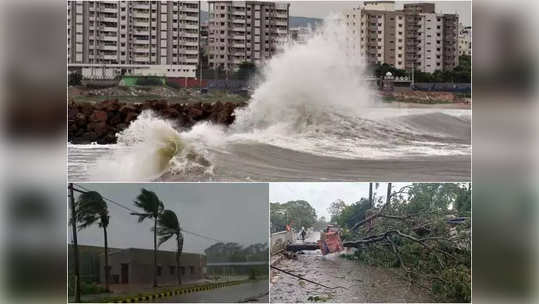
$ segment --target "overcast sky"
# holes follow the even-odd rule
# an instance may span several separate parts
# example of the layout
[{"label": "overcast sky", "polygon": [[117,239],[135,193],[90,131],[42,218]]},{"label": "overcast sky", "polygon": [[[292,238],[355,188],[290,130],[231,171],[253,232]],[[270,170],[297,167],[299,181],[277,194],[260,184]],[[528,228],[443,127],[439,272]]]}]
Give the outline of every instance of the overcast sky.
[{"label": "overcast sky", "polygon": [[[356,7],[363,1],[288,1],[290,4],[290,16],[297,16],[321,18],[325,18],[332,13]],[[458,13],[462,23],[466,26],[471,25],[471,1],[426,1],[430,3],[435,3],[437,12],[442,13]],[[405,1],[396,1],[396,8],[401,9]],[[207,11],[208,6],[206,2],[202,4],[202,9]],[[407,1],[405,2],[416,3],[422,1]]]},{"label": "overcast sky", "polygon": [[[166,209],[171,209],[177,214],[184,229],[223,241],[239,243],[243,245],[268,242],[269,220],[268,189],[267,184],[229,184],[191,183],[186,184],[164,183],[154,183],[152,184],[80,184],[86,188],[97,191],[104,196],[135,209],[133,202],[142,187],[155,192],[164,203]],[[130,215],[128,211],[108,202],[110,217],[110,222],[108,230],[108,241],[109,247],[120,248],[140,248],[153,249],[153,235],[150,230],[153,225],[152,221],[137,223],[137,217]],[[95,225],[78,233],[78,243],[86,245],[103,246],[103,230]],[[184,252],[201,253],[215,242],[188,234],[184,232]],[[175,240],[169,240],[160,247],[161,250],[176,250]],[[72,233],[69,229],[68,241],[72,242]]]},{"label": "overcast sky", "polygon": [[[270,183],[269,194],[270,202],[274,203],[276,202],[283,203],[294,200],[304,200],[310,203],[311,206],[316,209],[317,217],[325,216],[328,221],[330,216],[327,210],[331,203],[338,199],[342,199],[347,205],[357,202],[362,198],[368,198],[369,192],[369,183]],[[385,200],[387,189],[387,183],[379,183],[378,190],[373,186],[376,197],[381,197]],[[396,191],[409,183],[392,183],[392,191]]]}]

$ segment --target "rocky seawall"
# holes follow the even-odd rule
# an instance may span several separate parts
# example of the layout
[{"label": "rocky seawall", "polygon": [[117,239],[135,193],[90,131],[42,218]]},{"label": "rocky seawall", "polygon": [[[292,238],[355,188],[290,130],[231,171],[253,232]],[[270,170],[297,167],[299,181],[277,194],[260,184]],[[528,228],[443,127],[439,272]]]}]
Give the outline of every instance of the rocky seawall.
[{"label": "rocky seawall", "polygon": [[68,141],[74,144],[88,144],[94,142],[101,144],[111,144],[116,143],[116,133],[126,129],[132,121],[136,119],[143,110],[151,110],[158,115],[175,123],[180,128],[190,128],[199,121],[210,121],[217,124],[229,125],[233,123],[235,118],[233,114],[236,108],[245,106],[246,103],[221,102],[207,103],[191,103],[187,104],[175,103],[159,100],[149,100],[142,103],[128,103],[115,100],[108,100],[98,103],[69,102],[68,107]]}]

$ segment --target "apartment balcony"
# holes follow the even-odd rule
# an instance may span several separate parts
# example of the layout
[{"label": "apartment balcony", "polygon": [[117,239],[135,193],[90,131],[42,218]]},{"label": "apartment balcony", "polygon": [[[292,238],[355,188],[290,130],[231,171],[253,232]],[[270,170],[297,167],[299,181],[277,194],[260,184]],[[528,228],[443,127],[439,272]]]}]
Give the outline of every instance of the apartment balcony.
[{"label": "apartment balcony", "polygon": [[278,29],[277,28],[274,32],[278,34],[282,34],[284,35],[288,34],[288,31],[286,30]]},{"label": "apartment balcony", "polygon": [[140,21],[136,21],[132,24],[134,24],[134,26],[143,27],[149,27],[150,25],[149,21],[145,22]]},{"label": "apartment balcony", "polygon": [[246,11],[244,10],[234,10],[230,13],[234,16],[246,16]]},{"label": "apartment balcony", "polygon": [[134,39],[133,42],[134,44],[141,45],[146,45],[150,44],[150,40],[144,39]]},{"label": "apartment balcony", "polygon": [[144,31],[138,30],[134,30],[133,33],[135,35],[149,36],[150,35],[150,31]]},{"label": "apartment balcony", "polygon": [[243,43],[233,43],[230,45],[234,48],[243,48],[241,49],[245,48],[245,44]]},{"label": "apartment balcony", "polygon": [[105,13],[118,13],[118,9],[117,7],[113,8],[103,8],[105,7],[101,8],[100,7],[99,11]]},{"label": "apartment balcony", "polygon": [[101,35],[100,40],[105,41],[114,41],[114,42],[118,41],[118,38],[115,34],[114,36],[110,35],[111,36],[102,36]]},{"label": "apartment balcony", "polygon": [[149,10],[150,9],[150,5],[148,4],[142,4],[135,2],[133,3],[138,3],[133,5],[133,8],[138,9],[145,9]]},{"label": "apartment balcony", "polygon": [[140,63],[147,63],[149,61],[150,57],[148,56],[135,56],[134,59],[135,62]]},{"label": "apartment balcony", "polygon": [[245,32],[245,28],[243,27],[234,26],[230,29],[233,31],[238,32]]},{"label": "apartment balcony", "polygon": [[181,51],[185,54],[194,55],[198,55],[199,53],[198,49],[185,49]]},{"label": "apartment balcony", "polygon": [[184,58],[184,60],[185,62],[197,64],[198,62],[198,57],[194,57],[192,58],[186,57],[188,58]]},{"label": "apartment balcony", "polygon": [[199,18],[198,16],[191,16],[187,15],[183,15],[179,18],[182,20],[194,21],[198,22]]},{"label": "apartment balcony", "polygon": [[101,57],[105,60],[117,60],[117,55],[104,55]]},{"label": "apartment balcony", "polygon": [[243,35],[234,35],[233,34],[232,39],[237,40],[245,40],[245,36]]},{"label": "apartment balcony", "polygon": [[107,22],[116,23],[118,22],[118,18],[110,17],[102,17],[97,19],[101,22]]},{"label": "apartment balcony", "polygon": [[117,32],[119,28],[115,27],[99,26],[99,30],[102,32]]},{"label": "apartment balcony", "polygon": [[195,38],[199,38],[197,37],[199,36],[198,33],[189,33],[183,32],[185,33],[181,33],[181,37]]},{"label": "apartment balcony", "polygon": [[198,40],[190,41],[192,40],[184,40],[183,42],[182,40],[182,45],[189,46],[197,46],[198,48]]},{"label": "apartment balcony", "polygon": [[99,46],[100,51],[101,50],[112,51],[116,51],[118,50],[118,46],[114,45],[103,45]]},{"label": "apartment balcony", "polygon": [[232,7],[235,8],[245,8],[246,6],[246,2],[244,1],[232,1]]},{"label": "apartment balcony", "polygon": [[199,9],[198,7],[194,8],[196,7],[185,7],[185,6],[181,8],[181,11],[184,12],[199,13]]},{"label": "apartment balcony", "polygon": [[133,14],[134,17],[137,18],[144,18],[146,19],[150,17],[150,13],[148,12],[142,12],[138,11],[140,12],[135,11]]},{"label": "apartment balcony", "polygon": [[284,21],[280,21],[278,20],[274,22],[275,25],[280,26],[288,26],[288,22]]},{"label": "apartment balcony", "polygon": [[136,47],[133,49],[135,53],[149,54],[150,50],[149,47]]},{"label": "apartment balcony", "polygon": [[194,29],[198,30],[199,27],[198,24],[189,24],[185,23],[187,24],[183,24],[182,23],[181,28],[188,29]]},{"label": "apartment balcony", "polygon": [[236,18],[232,20],[232,24],[238,26],[236,25],[244,26],[246,24],[246,20],[244,19],[238,18]]},{"label": "apartment balcony", "polygon": [[284,3],[276,2],[275,4],[275,8],[278,10],[287,10],[288,8],[288,3]]}]

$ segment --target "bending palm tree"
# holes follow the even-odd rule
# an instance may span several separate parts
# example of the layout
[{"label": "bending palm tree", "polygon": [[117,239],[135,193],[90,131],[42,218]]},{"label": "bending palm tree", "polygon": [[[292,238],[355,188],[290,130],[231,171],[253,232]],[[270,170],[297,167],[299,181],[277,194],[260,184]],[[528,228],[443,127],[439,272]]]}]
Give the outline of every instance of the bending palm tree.
[{"label": "bending palm tree", "polygon": [[164,208],[163,202],[159,200],[156,194],[143,188],[138,196],[136,201],[134,202],[135,206],[142,209],[145,213],[130,213],[133,215],[137,215],[139,223],[143,221],[147,218],[154,218],[154,225],[153,229],[154,235],[154,260],[153,283],[153,287],[157,287],[157,281],[156,277],[157,273],[157,221]]},{"label": "bending palm tree", "polygon": [[78,199],[76,206],[76,221],[79,231],[92,225],[97,221],[99,221],[99,227],[103,228],[104,236],[105,271],[105,289],[109,291],[109,281],[110,273],[108,263],[108,252],[107,229],[109,222],[109,216],[107,204],[99,193],[94,191],[90,191],[81,194]]},{"label": "bending palm tree", "polygon": [[180,258],[183,248],[183,237],[179,221],[176,215],[173,211],[169,210],[165,210],[160,216],[158,220],[158,225],[157,234],[160,236],[159,241],[159,245],[160,245],[168,240],[173,236],[176,235],[177,246],[176,261],[176,270],[178,285],[181,285],[180,264]]}]

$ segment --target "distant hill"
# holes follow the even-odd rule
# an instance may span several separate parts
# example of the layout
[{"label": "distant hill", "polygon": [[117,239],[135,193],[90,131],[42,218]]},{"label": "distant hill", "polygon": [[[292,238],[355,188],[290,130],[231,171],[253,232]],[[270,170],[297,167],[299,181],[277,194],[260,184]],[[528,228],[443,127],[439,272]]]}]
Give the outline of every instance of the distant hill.
[{"label": "distant hill", "polygon": [[[323,20],[318,18],[302,17],[290,16],[289,24],[290,28],[299,27],[306,27],[310,24],[313,28],[315,28],[320,24],[321,24]],[[200,14],[201,22],[207,22],[208,20],[208,12],[206,11],[201,11]]]}]

